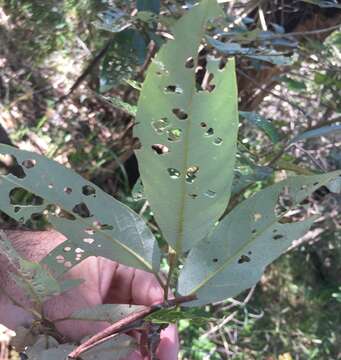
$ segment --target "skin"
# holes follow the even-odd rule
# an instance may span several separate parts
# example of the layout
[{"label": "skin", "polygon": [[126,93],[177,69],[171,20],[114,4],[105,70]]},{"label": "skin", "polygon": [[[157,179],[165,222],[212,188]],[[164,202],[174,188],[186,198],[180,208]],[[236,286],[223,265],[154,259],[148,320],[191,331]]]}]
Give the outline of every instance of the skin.
[{"label": "skin", "polygon": [[[84,308],[88,308],[99,304],[112,303],[143,305],[149,305],[163,301],[163,291],[153,275],[140,270],[130,268],[106,259],[92,257],[85,260],[68,272],[65,278],[70,279],[86,279],[83,284],[47,301],[44,305],[45,316],[52,321],[58,319],[66,317],[75,311]],[[32,323],[33,317],[29,312],[24,310],[30,308],[31,304],[14,282],[9,280],[9,272],[11,268],[6,259],[0,254],[0,323],[11,329],[15,329],[19,326],[27,326]],[[39,261],[55,247],[66,239],[59,233],[53,231],[35,232],[11,231],[5,233],[18,252],[23,256],[32,261]],[[104,323],[68,320],[56,323],[57,330],[71,341],[78,341],[88,335],[92,335],[106,328],[110,324]],[[161,332],[161,340],[157,353],[160,360],[176,360],[179,348],[178,335],[175,326],[171,325]],[[123,360],[142,360],[142,355],[136,351]],[[17,307],[1,290],[2,289],[23,306]]]}]

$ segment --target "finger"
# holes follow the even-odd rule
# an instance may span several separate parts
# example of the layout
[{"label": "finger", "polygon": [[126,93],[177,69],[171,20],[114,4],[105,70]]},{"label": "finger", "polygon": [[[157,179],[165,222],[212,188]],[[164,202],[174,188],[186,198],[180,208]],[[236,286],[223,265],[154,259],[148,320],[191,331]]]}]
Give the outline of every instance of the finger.
[{"label": "finger", "polygon": [[[135,269],[120,264],[116,266],[115,271],[111,271],[112,277],[105,280],[105,286],[102,287],[103,295],[103,303],[123,303],[139,305],[150,305],[154,303],[161,302],[163,298],[163,290],[157,281],[154,275],[141,270]],[[108,267],[112,267],[112,262],[101,258],[100,274],[109,274]],[[104,279],[101,279],[101,283],[103,284]]]},{"label": "finger", "polygon": [[161,339],[160,344],[157,351],[157,354],[160,360],[177,360],[178,358],[179,346],[179,341],[178,334],[176,326],[171,324],[166,329],[161,332]]},{"label": "finger", "polygon": [[[175,325],[169,325],[166,329],[161,332],[161,340],[156,353],[158,359],[163,360],[177,360],[178,358],[179,346],[179,342],[178,333]],[[138,351],[135,351],[129,355],[125,360],[143,360],[142,354]]]},{"label": "finger", "polygon": [[136,272],[133,280],[132,293],[132,297],[134,304],[143,305],[153,305],[151,304],[162,302],[164,293],[163,290],[153,274],[148,273],[141,270],[136,270]]}]

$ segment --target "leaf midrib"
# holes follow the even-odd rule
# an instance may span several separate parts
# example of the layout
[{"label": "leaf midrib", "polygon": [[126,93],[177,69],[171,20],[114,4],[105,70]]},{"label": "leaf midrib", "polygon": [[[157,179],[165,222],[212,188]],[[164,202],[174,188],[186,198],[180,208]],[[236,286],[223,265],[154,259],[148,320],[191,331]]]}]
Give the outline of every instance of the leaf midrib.
[{"label": "leaf midrib", "polygon": [[[267,226],[264,227],[261,231],[250,237],[250,240],[247,242],[233,255],[215,271],[204,280],[195,288],[190,292],[190,294],[194,294],[196,293],[203,287],[213,278],[222,271],[245,252],[244,250],[251,244],[255,241],[270,228],[276,224],[281,218],[285,216],[286,213],[285,213],[278,217]],[[327,185],[330,181],[330,179],[328,179],[324,181],[321,181],[319,186]],[[304,221],[309,221],[309,219],[308,219]]]},{"label": "leaf midrib", "polygon": [[[189,158],[189,144],[190,132],[192,125],[193,99],[194,100],[196,93],[195,89],[196,87],[196,82],[195,71],[191,71],[193,72],[192,80],[191,93],[192,95],[189,100],[188,105],[188,121],[187,119],[188,126],[186,127],[184,143],[184,153],[183,164],[181,170],[182,177],[181,190],[181,200],[179,212],[179,219],[176,233],[178,234],[176,241],[176,245],[175,250],[179,257],[182,253],[184,232],[185,218],[184,214],[186,205],[186,177],[187,171],[189,164],[188,162]],[[207,11],[201,13],[203,14],[200,27],[201,31],[198,35],[199,40],[197,48],[198,49],[204,34],[204,25],[208,18],[206,15]],[[208,4],[207,2],[205,9],[207,10]]]}]

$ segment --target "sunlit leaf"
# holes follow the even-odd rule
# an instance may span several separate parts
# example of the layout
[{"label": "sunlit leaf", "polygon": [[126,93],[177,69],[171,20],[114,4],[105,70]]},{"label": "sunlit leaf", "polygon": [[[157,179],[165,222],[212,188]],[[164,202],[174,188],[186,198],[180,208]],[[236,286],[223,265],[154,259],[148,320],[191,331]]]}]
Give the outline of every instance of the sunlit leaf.
[{"label": "sunlit leaf", "polygon": [[[58,275],[63,273],[83,260],[90,256],[102,256],[129,266],[149,271],[157,271],[159,267],[159,251],[155,238],[142,219],[130,209],[72,171],[51,160],[31,152],[23,151],[4,145],[0,145],[0,154],[4,155],[9,154],[17,160],[20,178],[14,174],[0,175],[0,209],[16,220],[26,222],[35,214],[45,214],[48,220],[56,229],[67,237],[66,241],[51,252],[42,262]],[[13,189],[23,188],[37,195],[43,199],[43,204],[22,206],[11,204],[10,195]]]},{"label": "sunlit leaf", "polygon": [[207,40],[209,44],[219,51],[220,53],[231,56],[241,55],[256,60],[262,61],[269,62],[276,65],[288,65],[292,64],[293,60],[291,57],[284,55],[286,54],[279,53],[275,50],[271,49],[265,49],[245,47],[240,46],[238,43],[225,43],[215,39],[207,36]]},{"label": "sunlit leaf", "polygon": [[100,83],[101,92],[104,92],[119,84],[125,80],[130,78],[135,72],[137,67],[143,63],[147,50],[147,44],[145,38],[141,35],[139,31],[133,29],[129,29],[116,34],[112,46],[106,54],[101,64]]},{"label": "sunlit leaf", "polygon": [[240,111],[239,114],[249,122],[265,132],[265,133],[270,139],[273,143],[276,143],[280,141],[281,137],[277,129],[272,123],[272,122],[255,112],[248,112]]},{"label": "sunlit leaf", "polygon": [[254,285],[260,278],[266,266],[274,260],[289,247],[292,241],[303,236],[314,222],[314,218],[294,223],[282,223],[281,218],[287,212],[278,205],[279,196],[284,193],[289,197],[294,207],[316,189],[328,183],[339,176],[341,171],[327,174],[312,176],[303,176],[293,177],[269,187],[257,193],[243,202],[228,214],[217,226],[215,230],[192,249],[185,263],[179,279],[179,293],[183,295],[197,293],[198,300],[189,305],[200,305],[221,300],[238,295],[242,291]]},{"label": "sunlit leaf", "polygon": [[113,8],[98,14],[98,20],[93,23],[93,24],[97,29],[107,31],[113,33],[118,33],[124,30],[132,24],[129,20],[129,15],[122,11],[117,8]]},{"label": "sunlit leaf", "polygon": [[238,125],[237,94],[234,61],[230,60],[224,69],[219,70],[219,61],[209,58],[207,68],[212,78],[210,91],[197,89],[195,70],[197,62],[198,49],[205,31],[205,25],[209,19],[222,14],[215,1],[203,0],[200,5],[194,7],[176,23],[172,33],[176,40],[170,40],[160,51],[149,68],[139,100],[136,126],[134,135],[140,139],[142,148],[136,152],[145,193],[166,240],[179,254],[189,249],[206,234],[225,209],[230,195],[235,157]]}]

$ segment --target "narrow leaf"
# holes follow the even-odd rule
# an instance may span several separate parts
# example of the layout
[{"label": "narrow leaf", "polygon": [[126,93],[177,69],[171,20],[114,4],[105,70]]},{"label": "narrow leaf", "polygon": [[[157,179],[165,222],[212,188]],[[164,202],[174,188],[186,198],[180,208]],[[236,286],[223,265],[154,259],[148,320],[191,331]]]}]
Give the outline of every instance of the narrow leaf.
[{"label": "narrow leaf", "polygon": [[277,65],[289,65],[293,62],[292,58],[276,51],[272,49],[258,49],[242,47],[237,43],[225,43],[208,36],[206,36],[208,43],[221,53],[226,55],[233,56],[241,55],[256,60],[268,62]]},{"label": "narrow leaf", "polygon": [[255,112],[248,112],[240,111],[239,114],[249,122],[254,125],[256,126],[264,132],[274,144],[280,141],[281,137],[281,136],[275,126],[269,120]]},{"label": "narrow leaf", "polygon": [[290,143],[291,144],[299,141],[317,137],[324,136],[334,135],[340,132],[341,132],[341,125],[331,125],[329,126],[324,126],[316,129],[310,130],[298,135],[291,140]]},{"label": "narrow leaf", "polygon": [[155,14],[159,14],[160,10],[160,0],[137,0],[137,7],[138,11],[151,11],[155,13]]},{"label": "narrow leaf", "polygon": [[[130,209],[72,171],[51,160],[31,152],[23,151],[4,145],[0,145],[0,154],[13,156],[19,165],[19,177],[12,174],[0,175],[0,209],[16,220],[23,222],[27,221],[34,214],[44,212],[52,225],[67,237],[66,241],[54,249],[43,261],[56,275],[60,275],[89,256],[101,256],[121,263],[126,265],[148,271],[157,271],[159,266],[159,249],[153,235],[141,218]],[[10,197],[11,191],[22,188],[38,195],[42,200],[38,206],[34,205],[21,206],[13,204]]]},{"label": "narrow leaf", "polygon": [[230,60],[223,70],[219,70],[219,61],[209,58],[207,69],[213,79],[211,84],[216,87],[210,92],[206,90],[197,90],[195,72],[197,61],[198,49],[205,31],[205,25],[209,19],[221,14],[217,1],[203,0],[199,5],[194,7],[182,18],[177,22],[172,32],[175,38],[163,46],[150,67],[139,99],[137,119],[134,135],[140,139],[142,148],[136,152],[145,193],[165,238],[179,254],[189,249],[206,234],[224,210],[229,199],[233,175],[238,127],[237,92],[234,61]]},{"label": "narrow leaf", "polygon": [[237,295],[242,291],[254,285],[260,278],[266,266],[274,260],[289,247],[292,241],[304,235],[315,219],[309,219],[305,221],[294,223],[280,223],[283,214],[279,215],[275,212],[280,194],[285,190],[290,197],[293,204],[298,204],[313,191],[341,175],[341,171],[321,175],[293,177],[262,190],[239,205],[221,221],[211,235],[201,241],[189,254],[179,278],[179,293],[183,295],[194,293],[198,295],[198,300],[189,305],[200,305],[226,299]]}]

